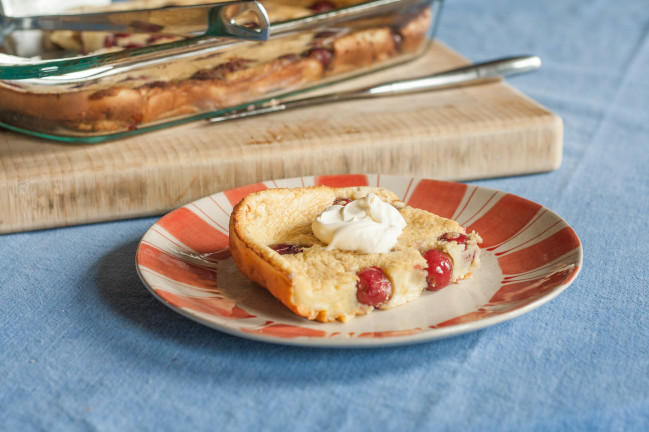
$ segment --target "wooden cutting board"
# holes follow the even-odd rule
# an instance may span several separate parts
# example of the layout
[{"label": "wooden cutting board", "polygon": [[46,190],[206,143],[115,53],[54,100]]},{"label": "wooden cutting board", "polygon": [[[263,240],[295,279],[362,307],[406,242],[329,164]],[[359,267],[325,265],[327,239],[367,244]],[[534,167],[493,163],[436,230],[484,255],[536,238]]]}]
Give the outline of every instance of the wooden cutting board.
[{"label": "wooden cutting board", "polygon": [[[559,168],[562,152],[562,122],[559,117],[501,81],[477,86],[411,95],[333,104],[249,119],[215,124],[200,122],[103,144],[83,145],[61,144],[21,135],[0,128],[0,233],[5,233],[141,216],[161,214],[206,195],[234,187],[267,180],[299,176],[357,173],[393,174],[452,180],[463,180],[541,172]],[[423,57],[409,64],[337,85],[327,91],[368,85],[393,79],[412,77],[466,64],[467,60],[437,41]]]}]

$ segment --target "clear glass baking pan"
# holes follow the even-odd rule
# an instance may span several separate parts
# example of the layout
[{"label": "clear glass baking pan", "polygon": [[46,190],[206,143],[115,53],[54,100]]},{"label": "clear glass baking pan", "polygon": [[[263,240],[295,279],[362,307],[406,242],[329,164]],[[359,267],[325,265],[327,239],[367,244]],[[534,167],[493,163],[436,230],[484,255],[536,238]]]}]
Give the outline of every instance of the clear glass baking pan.
[{"label": "clear glass baking pan", "polygon": [[[287,97],[414,59],[422,53],[435,33],[443,0],[260,0],[270,20],[270,38],[262,42],[210,36],[177,37],[155,34],[127,34],[100,32],[44,31],[37,35],[36,54],[33,39],[21,47],[21,34],[5,36],[0,52],[0,125],[16,131],[59,141],[92,143],[119,138],[225,114],[251,106],[264,104],[281,97]],[[0,0],[6,15],[8,0]],[[119,2],[120,8],[126,7],[128,2]]]}]

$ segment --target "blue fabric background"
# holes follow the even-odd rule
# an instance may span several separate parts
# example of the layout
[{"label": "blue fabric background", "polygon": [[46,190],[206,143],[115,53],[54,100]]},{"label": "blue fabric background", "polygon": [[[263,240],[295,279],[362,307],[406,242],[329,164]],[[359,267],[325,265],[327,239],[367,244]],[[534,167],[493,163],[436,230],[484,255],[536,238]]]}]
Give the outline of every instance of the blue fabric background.
[{"label": "blue fabric background", "polygon": [[448,0],[443,12],[438,38],[474,61],[516,54],[536,53],[544,60],[541,71],[510,79],[511,84],[563,117],[565,129],[564,161],[560,169],[552,173],[472,182],[517,194],[547,206],[565,218],[581,237],[585,252],[584,269],[574,284],[552,302],[520,318],[471,334],[437,342],[396,348],[362,350],[308,349],[264,344],[232,337],[196,324],[165,307],[148,293],[135,274],[134,255],[137,242],[156,218],[142,219],[0,236],[0,430],[90,430],[113,431],[138,430],[550,430],[649,431],[649,274],[646,263],[649,239],[649,6],[645,1],[581,0]]}]

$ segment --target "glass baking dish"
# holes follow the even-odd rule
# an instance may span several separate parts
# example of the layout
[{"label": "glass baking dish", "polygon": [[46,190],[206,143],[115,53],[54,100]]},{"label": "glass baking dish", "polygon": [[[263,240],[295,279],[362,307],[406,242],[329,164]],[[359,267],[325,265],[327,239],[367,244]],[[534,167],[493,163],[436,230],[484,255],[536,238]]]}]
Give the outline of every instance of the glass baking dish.
[{"label": "glass baking dish", "polygon": [[[167,39],[154,35],[137,35],[136,44],[132,35],[95,33],[87,34],[67,33],[72,45],[85,39],[100,41],[100,46],[88,49],[81,46],[77,52],[53,47],[57,35],[51,32],[42,34],[41,55],[27,58],[16,55],[16,41],[6,37],[0,69],[0,78],[0,125],[16,131],[60,141],[89,143],[100,142],[207,118],[252,106],[264,104],[281,97],[287,97],[414,59],[424,51],[436,30],[442,0],[260,0],[270,19],[270,38],[263,43],[206,36]],[[125,39],[127,43],[117,47],[119,39]],[[16,60],[8,65],[7,58]]]}]

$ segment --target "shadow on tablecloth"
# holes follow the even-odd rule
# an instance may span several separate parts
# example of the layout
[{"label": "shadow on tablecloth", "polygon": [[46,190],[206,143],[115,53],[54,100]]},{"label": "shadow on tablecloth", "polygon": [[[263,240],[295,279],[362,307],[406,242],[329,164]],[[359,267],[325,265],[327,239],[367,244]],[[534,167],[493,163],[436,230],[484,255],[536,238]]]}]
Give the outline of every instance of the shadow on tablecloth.
[{"label": "shadow on tablecloth", "polygon": [[[170,351],[181,353],[186,366],[203,369],[214,359],[220,359],[220,377],[234,380],[241,376],[241,372],[249,368],[256,371],[257,379],[262,375],[264,380],[280,383],[308,381],[318,377],[323,380],[346,381],[384,374],[408,373],[408,369],[417,370],[422,361],[434,358],[455,368],[461,366],[479,341],[481,332],[472,333],[450,339],[408,346],[358,349],[307,348],[263,343],[232,336],[204,326],[181,315],[167,307],[151,295],[138,276],[134,260],[138,242],[130,242],[113,250],[102,258],[97,266],[96,283],[101,298],[114,313],[114,318],[105,325],[115,326],[115,332],[120,334],[121,349],[131,355],[142,355],[142,361],[156,362],[161,352]],[[367,368],[347,370],[359,361],[367,364]],[[230,378],[222,369],[224,360],[230,366]],[[146,340],[146,349],[142,349],[142,339]],[[300,364],[299,368],[290,365]]]}]

